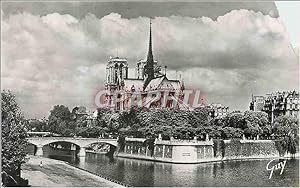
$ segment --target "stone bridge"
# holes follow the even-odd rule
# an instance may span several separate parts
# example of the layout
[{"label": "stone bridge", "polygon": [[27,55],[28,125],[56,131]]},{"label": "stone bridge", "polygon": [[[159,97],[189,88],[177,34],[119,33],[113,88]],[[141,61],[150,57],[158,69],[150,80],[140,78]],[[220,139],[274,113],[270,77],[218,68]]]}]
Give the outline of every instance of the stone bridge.
[{"label": "stone bridge", "polygon": [[31,137],[27,139],[29,143],[33,144],[36,148],[36,155],[40,155],[39,156],[43,155],[43,149],[42,151],[43,146],[47,145],[51,143],[60,142],[66,142],[77,145],[80,149],[78,156],[85,156],[85,148],[90,145],[94,143],[106,143],[112,145],[116,147],[118,144],[117,139],[112,139],[92,138],[84,138],[64,137]]}]

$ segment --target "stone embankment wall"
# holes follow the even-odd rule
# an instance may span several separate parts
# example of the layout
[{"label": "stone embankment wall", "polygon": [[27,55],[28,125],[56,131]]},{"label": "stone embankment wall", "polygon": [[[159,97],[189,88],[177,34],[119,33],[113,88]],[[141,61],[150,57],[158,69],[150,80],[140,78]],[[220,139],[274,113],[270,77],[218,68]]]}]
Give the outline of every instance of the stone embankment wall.
[{"label": "stone embankment wall", "polygon": [[176,163],[195,163],[209,161],[213,160],[213,141],[167,141],[159,140],[161,141],[156,141],[155,146],[153,152],[149,150],[148,146],[144,144],[144,139],[127,139],[125,144],[124,151],[118,151],[116,155],[120,157],[124,157],[142,159],[157,161],[169,162]]},{"label": "stone embankment wall", "polygon": [[124,151],[117,151],[116,156],[123,157],[159,161],[177,163],[195,163],[224,160],[235,159],[265,158],[279,157],[279,153],[276,148],[275,141],[273,140],[220,140],[198,141],[195,140],[191,141],[180,141],[176,140],[170,141],[158,140],[156,141],[153,154],[144,143],[145,139],[136,139],[127,139],[125,145]]},{"label": "stone embankment wall", "polygon": [[237,159],[256,158],[264,158],[275,157],[279,157],[279,153],[277,149],[276,148],[275,141],[273,140],[225,140],[223,144],[222,141],[214,141],[214,154],[215,158],[224,159]]}]

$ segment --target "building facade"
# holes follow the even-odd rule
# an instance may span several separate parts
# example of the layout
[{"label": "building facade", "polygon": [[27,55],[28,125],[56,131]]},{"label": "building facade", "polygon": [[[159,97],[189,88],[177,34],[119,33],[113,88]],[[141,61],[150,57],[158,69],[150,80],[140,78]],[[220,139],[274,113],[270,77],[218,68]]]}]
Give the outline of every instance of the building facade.
[{"label": "building facade", "polygon": [[[163,105],[168,108],[168,107],[173,108],[174,106],[173,100],[180,100],[183,98],[183,94],[184,86],[182,80],[173,80],[168,78],[166,74],[161,72],[161,67],[158,63],[158,61],[154,60],[152,49],[152,39],[151,20],[150,23],[150,27],[149,42],[147,58],[146,59],[137,61],[135,69],[135,78],[128,78],[128,63],[126,59],[118,57],[111,57],[107,64],[106,71],[106,75],[105,88],[107,91],[106,99],[106,103],[110,109],[118,111],[119,110],[124,110],[129,109],[129,107],[132,103],[132,96],[135,94],[140,94],[141,98],[133,99],[137,101],[139,100],[143,102],[143,106],[148,108],[151,107],[158,107]],[[160,93],[160,100],[153,102],[149,102],[145,101],[146,97],[150,93],[155,93],[153,92]],[[173,95],[174,99],[171,99]]]},{"label": "building facade", "polygon": [[216,117],[217,118],[223,117],[227,115],[229,112],[229,107],[227,106],[225,106],[219,103],[213,103],[208,105],[207,106],[207,107],[210,111],[210,116],[214,118]]},{"label": "building facade", "polygon": [[252,100],[250,103],[250,110],[257,111],[263,111],[267,113],[270,121],[272,123],[276,117],[283,115],[291,116],[297,118],[299,117],[299,107],[300,103],[299,98],[299,92],[293,91],[287,91],[289,92],[283,91],[285,92],[277,92],[269,94],[265,96],[252,96]]}]

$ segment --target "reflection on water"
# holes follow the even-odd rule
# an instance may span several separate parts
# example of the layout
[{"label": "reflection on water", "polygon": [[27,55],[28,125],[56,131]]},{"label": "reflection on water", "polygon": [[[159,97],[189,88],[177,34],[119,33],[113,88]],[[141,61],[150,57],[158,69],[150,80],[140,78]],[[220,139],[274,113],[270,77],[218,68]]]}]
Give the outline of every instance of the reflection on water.
[{"label": "reflection on water", "polygon": [[77,156],[76,153],[76,151],[74,151],[66,149],[55,149],[51,147],[48,145],[47,145],[43,147],[43,156],[46,157],[59,160],[65,161],[69,162],[73,164],[79,164],[80,160]]},{"label": "reflection on water", "polygon": [[130,159],[109,157],[104,155],[98,154],[87,153],[86,157],[80,157],[80,158],[70,155],[63,156],[47,155],[51,158],[67,161],[85,169],[101,174],[133,186],[155,186],[159,187],[172,186],[208,186],[212,187],[217,186],[299,186],[299,174],[298,170],[299,160],[288,160],[282,176],[278,170],[273,173],[272,179],[268,179],[270,171],[266,171],[266,165],[270,160],[237,161],[211,163],[193,164],[174,164]]}]

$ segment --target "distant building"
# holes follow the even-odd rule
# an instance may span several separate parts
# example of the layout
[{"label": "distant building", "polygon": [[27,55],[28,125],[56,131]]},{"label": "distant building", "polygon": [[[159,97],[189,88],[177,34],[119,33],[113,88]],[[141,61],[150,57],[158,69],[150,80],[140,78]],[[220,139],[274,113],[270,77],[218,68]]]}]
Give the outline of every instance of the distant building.
[{"label": "distant building", "polygon": [[[152,49],[152,44],[151,21],[150,24],[150,30],[148,52],[146,60],[140,60],[136,63],[135,72],[135,78],[128,78],[128,64],[126,59],[117,57],[111,57],[108,62],[106,69],[106,75],[105,88],[108,92],[105,100],[112,110],[126,110],[131,105],[129,100],[133,93],[141,93],[142,101],[147,94],[153,91],[157,91],[161,92],[161,100],[153,104],[145,104],[145,107],[157,107],[164,103],[164,95],[167,90],[168,92],[168,96],[178,96],[177,99],[183,98],[183,94],[182,90],[184,89],[183,82],[179,80],[172,80],[167,78],[166,71],[166,66],[164,74],[161,72],[161,68],[156,60],[154,60]],[[172,108],[172,101],[167,101],[167,105],[164,107],[168,107]],[[116,97],[119,100],[115,100]],[[118,102],[114,103],[114,100]]]},{"label": "distant building", "polygon": [[250,105],[250,110],[257,111],[263,111],[264,106],[265,98],[264,96],[252,96],[252,101]]},{"label": "distant building", "polygon": [[212,103],[214,104],[210,104],[206,106],[209,110],[210,108],[210,113],[211,117],[222,117],[228,114],[229,112],[229,107],[225,106],[221,105],[223,104],[216,103]]},{"label": "distant building", "polygon": [[263,111],[267,113],[270,121],[272,124],[275,118],[281,115],[286,115],[291,116],[297,118],[299,117],[299,103],[300,105],[299,96],[299,92],[294,91],[284,92],[286,91],[282,92],[277,92],[269,94],[265,96],[252,96],[252,100],[250,103],[250,110],[257,111]]}]

